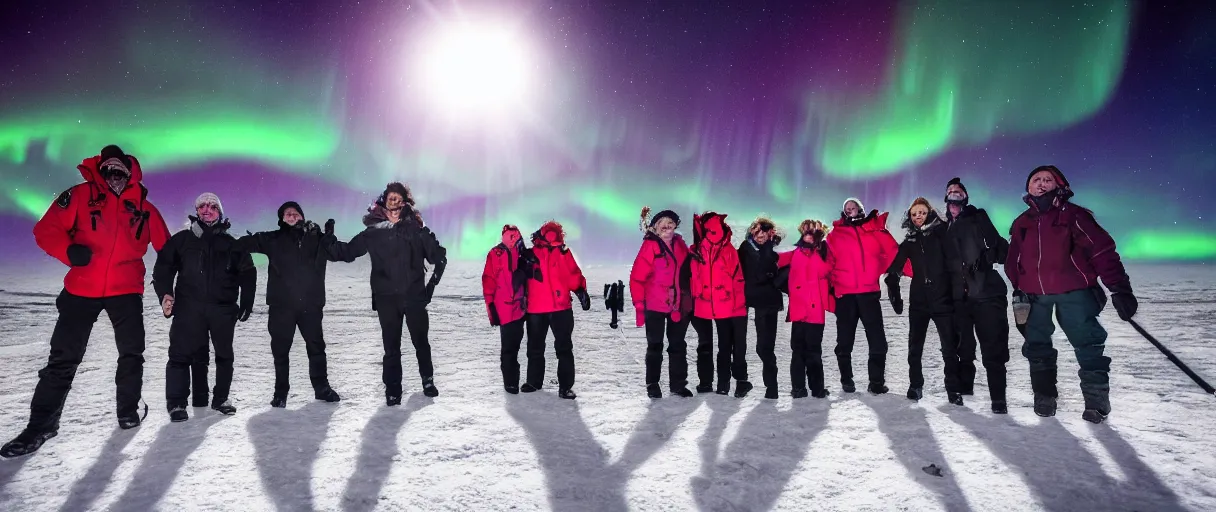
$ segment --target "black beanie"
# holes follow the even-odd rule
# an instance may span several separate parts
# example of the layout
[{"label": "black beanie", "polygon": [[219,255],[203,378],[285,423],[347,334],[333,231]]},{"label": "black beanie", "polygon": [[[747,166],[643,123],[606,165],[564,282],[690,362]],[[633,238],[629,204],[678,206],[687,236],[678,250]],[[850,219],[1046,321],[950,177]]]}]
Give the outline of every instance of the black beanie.
[{"label": "black beanie", "polygon": [[958,185],[962,189],[964,193],[969,195],[966,188],[961,181],[960,177],[955,177],[948,182],[947,187],[948,189],[952,185]]},{"label": "black beanie", "polygon": [[680,225],[680,219],[678,215],[674,211],[670,210],[663,210],[654,215],[650,220],[649,225],[652,228],[657,224],[658,220],[665,217],[671,219],[675,223],[677,227]]},{"label": "black beanie", "polygon": [[287,201],[281,205],[278,209],[278,220],[282,222],[285,210],[289,208],[293,208],[299,213],[302,218],[304,217],[304,213],[302,209],[299,204],[293,201]]}]

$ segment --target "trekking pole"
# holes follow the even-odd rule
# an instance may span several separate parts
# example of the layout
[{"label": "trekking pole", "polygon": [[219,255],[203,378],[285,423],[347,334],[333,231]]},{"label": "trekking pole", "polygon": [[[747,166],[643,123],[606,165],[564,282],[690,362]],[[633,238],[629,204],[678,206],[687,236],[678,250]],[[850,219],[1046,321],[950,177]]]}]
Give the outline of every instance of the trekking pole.
[{"label": "trekking pole", "polygon": [[624,288],[623,281],[619,280],[615,283],[609,284],[605,284],[605,306],[611,313],[611,320],[609,325],[613,329],[617,329],[619,326],[618,312],[623,310],[623,290]]},{"label": "trekking pole", "polygon": [[1193,371],[1168,349],[1150,334],[1134,320],[1130,319],[1128,321],[1133,327],[1137,331],[1146,339],[1162,352],[1164,355],[1209,394],[1216,394],[1216,389]]}]

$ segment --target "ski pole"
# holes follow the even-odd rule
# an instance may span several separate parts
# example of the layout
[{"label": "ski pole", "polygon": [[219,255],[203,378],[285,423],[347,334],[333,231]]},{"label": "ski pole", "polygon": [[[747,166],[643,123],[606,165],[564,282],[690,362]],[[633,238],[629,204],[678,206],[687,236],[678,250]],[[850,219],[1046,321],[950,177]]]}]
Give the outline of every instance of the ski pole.
[{"label": "ski pole", "polygon": [[1165,356],[1209,394],[1216,394],[1216,389],[1193,371],[1168,349],[1150,334],[1134,320],[1130,319],[1128,321],[1133,327],[1137,331],[1146,339],[1162,352]]}]

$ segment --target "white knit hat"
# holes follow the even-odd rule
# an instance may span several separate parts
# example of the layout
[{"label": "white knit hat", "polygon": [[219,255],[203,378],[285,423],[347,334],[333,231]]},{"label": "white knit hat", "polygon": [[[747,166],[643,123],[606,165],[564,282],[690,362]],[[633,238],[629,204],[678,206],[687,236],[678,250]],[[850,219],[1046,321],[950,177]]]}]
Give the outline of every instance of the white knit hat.
[{"label": "white knit hat", "polygon": [[221,218],[224,216],[224,210],[220,200],[216,194],[209,192],[205,192],[197,197],[194,203],[195,211],[200,206],[204,204],[215,204],[219,210]]},{"label": "white knit hat", "polygon": [[854,197],[848,197],[842,204],[842,211],[846,207],[849,202],[854,202],[858,207],[859,211],[864,213],[865,209],[863,203],[858,198]]}]

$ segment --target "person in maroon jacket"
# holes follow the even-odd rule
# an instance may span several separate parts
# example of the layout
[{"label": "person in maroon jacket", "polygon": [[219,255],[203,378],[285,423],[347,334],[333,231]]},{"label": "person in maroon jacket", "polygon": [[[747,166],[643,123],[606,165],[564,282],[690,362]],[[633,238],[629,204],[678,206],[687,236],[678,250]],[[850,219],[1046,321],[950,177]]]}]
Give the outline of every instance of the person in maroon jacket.
[{"label": "person in maroon jacket", "polygon": [[525,333],[526,285],[527,275],[521,270],[520,259],[525,247],[521,234],[516,225],[503,225],[501,243],[492,248],[488,254],[482,276],[483,293],[491,326],[500,326],[501,347],[500,358],[505,392],[518,395],[520,366],[518,362],[518,352]]},{"label": "person in maroon jacket", "polygon": [[663,342],[665,333],[668,343],[669,369],[669,389],[675,396],[692,397],[693,393],[687,389],[687,349],[686,336],[693,308],[689,276],[683,276],[681,271],[689,255],[689,249],[681,235],[675,232],[680,222],[679,215],[669,209],[661,211],[648,221],[650,208],[644,207],[641,213],[640,228],[645,232],[642,244],[632,266],[630,276],[630,293],[636,313],[636,326],[645,328],[647,347],[645,359],[647,393],[650,398],[662,398],[659,381],[663,359]]},{"label": "person in maroon jacket", "polygon": [[1107,333],[1097,319],[1106,302],[1106,296],[1098,284],[1099,277],[1112,293],[1111,300],[1120,318],[1126,321],[1136,315],[1137,303],[1129,279],[1112,238],[1096,221],[1091,211],[1071,203],[1072,192],[1069,182],[1056,166],[1041,166],[1031,171],[1026,184],[1028,209],[1015,219],[1010,230],[1010,248],[1004,269],[1014,289],[1014,303],[1029,301],[1030,309],[1025,325],[1025,342],[1021,351],[1029,361],[1035,413],[1042,417],[1054,416],[1056,409],[1057,351],[1052,347],[1053,313],[1074,349],[1079,366],[1080,385],[1085,402],[1084,420],[1100,424],[1110,412],[1109,377],[1110,358],[1103,355]]}]

